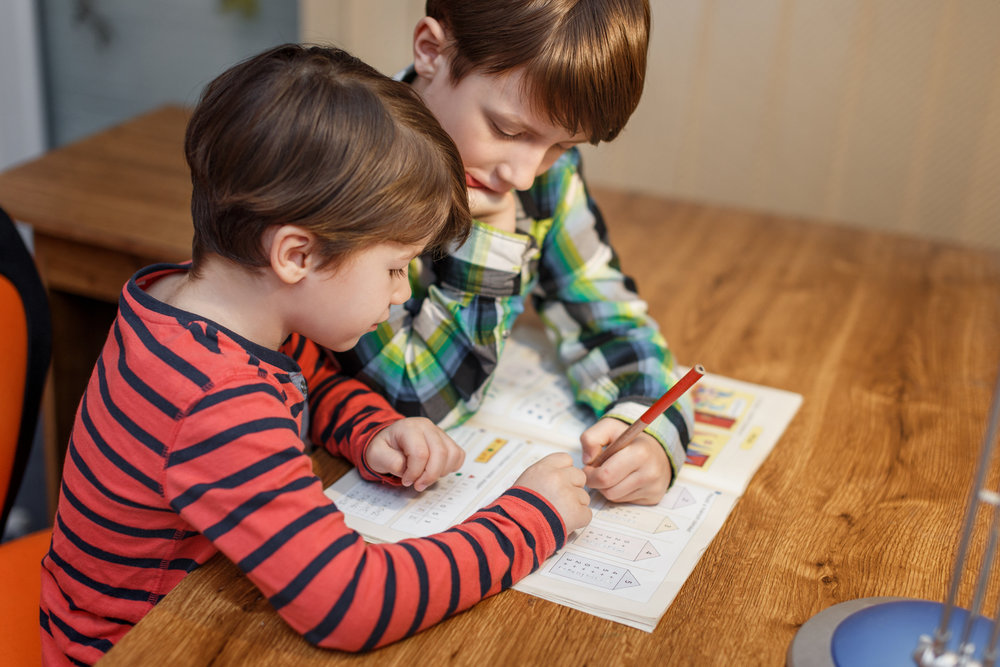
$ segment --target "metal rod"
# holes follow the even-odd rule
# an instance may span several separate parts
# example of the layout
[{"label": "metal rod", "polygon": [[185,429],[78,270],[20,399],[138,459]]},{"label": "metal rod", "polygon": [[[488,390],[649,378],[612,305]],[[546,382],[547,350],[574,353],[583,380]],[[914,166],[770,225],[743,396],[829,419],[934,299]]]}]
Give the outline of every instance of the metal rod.
[{"label": "metal rod", "polygon": [[982,606],[996,554],[998,538],[998,506],[1000,506],[1000,494],[984,489],[979,495],[979,500],[991,506],[990,530],[988,542],[979,570],[972,602],[964,624],[958,648],[958,665],[965,665],[975,650],[975,645],[970,641],[976,620],[981,614]]},{"label": "metal rod", "polygon": [[[948,597],[942,611],[941,623],[934,633],[933,650],[935,657],[943,653],[950,638],[949,626],[959,587],[977,511],[977,502],[994,449],[998,424],[1000,420],[1000,373],[998,373],[992,400],[988,425],[976,471],[975,480],[970,492],[966,516],[958,552],[953,569]],[[994,636],[998,631],[994,630]]]},{"label": "metal rod", "polygon": [[[982,663],[983,667],[995,667],[997,656],[997,645],[1000,640],[1000,602],[998,602],[998,607],[994,615],[993,627],[989,640],[982,657]],[[995,400],[993,414],[991,418],[991,427],[992,431],[988,437],[993,438],[995,434],[997,417],[996,412],[998,411]]]}]

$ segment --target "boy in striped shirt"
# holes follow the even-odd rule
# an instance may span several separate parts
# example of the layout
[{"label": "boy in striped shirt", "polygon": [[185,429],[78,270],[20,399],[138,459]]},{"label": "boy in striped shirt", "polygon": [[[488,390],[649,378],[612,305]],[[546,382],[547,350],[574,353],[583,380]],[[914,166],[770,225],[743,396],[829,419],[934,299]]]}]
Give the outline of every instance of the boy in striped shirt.
[{"label": "boy in striped shirt", "polygon": [[123,289],[116,319],[82,400],[71,435],[50,551],[42,561],[41,632],[46,664],[93,664],[187,574],[220,551],[240,567],[294,629],[319,646],[355,651],[371,649],[417,632],[507,587],[533,570],[591,517],[582,473],[565,454],[544,459],[525,471],[510,490],[461,524],[439,535],[388,545],[369,545],[349,527],[314,475],[304,438],[354,462],[364,478],[422,489],[461,465],[464,453],[445,433],[425,418],[404,418],[362,383],[343,375],[325,350],[346,350],[410,295],[406,267],[416,255],[466,237],[469,220],[460,159],[450,140],[409,87],[386,78],[342,51],[285,44],[237,65],[208,85],[188,125],[185,148],[192,174],[193,258],[191,264],[150,266],[136,274]]},{"label": "boy in striped shirt", "polygon": [[[633,282],[621,269],[600,213],[582,177],[578,144],[613,140],[623,128],[638,103],[643,88],[650,21],[648,0],[497,0],[475,3],[464,0],[430,0],[413,36],[414,64],[399,76],[414,87],[458,147],[463,162],[474,223],[469,239],[444,257],[421,257],[411,275],[414,297],[341,358],[344,370],[378,389],[404,414],[427,416],[446,427],[462,422],[477,410],[515,320],[531,301],[555,344],[577,399],[600,419],[580,437],[585,462],[612,441],[676,381],[673,357]],[[588,484],[611,500],[651,504],[660,501],[683,462],[693,427],[693,404],[684,396],[624,449],[597,468],[587,466]]]}]

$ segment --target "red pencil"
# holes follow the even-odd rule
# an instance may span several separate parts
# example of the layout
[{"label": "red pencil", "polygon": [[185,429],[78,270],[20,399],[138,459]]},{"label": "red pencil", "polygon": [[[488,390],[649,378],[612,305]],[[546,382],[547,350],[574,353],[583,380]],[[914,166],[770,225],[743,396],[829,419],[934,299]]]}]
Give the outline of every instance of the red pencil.
[{"label": "red pencil", "polygon": [[675,384],[669,389],[637,420],[610,445],[603,449],[588,465],[598,467],[612,455],[626,446],[658,416],[670,406],[705,374],[705,368],[697,363]]}]

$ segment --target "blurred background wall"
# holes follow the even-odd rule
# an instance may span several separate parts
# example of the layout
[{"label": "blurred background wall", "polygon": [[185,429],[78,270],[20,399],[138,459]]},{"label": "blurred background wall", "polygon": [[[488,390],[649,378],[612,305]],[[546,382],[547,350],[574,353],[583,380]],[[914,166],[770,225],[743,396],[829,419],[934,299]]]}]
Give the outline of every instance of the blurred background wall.
[{"label": "blurred background wall", "polygon": [[[587,151],[585,164],[590,182],[679,198],[1000,247],[1000,1],[991,0],[652,0],[653,27],[647,81],[642,101],[625,132],[614,143]],[[299,0],[302,40],[337,43],[390,75],[409,62],[413,24],[423,15],[423,0]]]},{"label": "blurred background wall", "polygon": [[166,103],[194,105],[204,85],[230,65],[271,46],[298,39],[298,17],[296,4],[287,0],[171,0],[167,2],[124,0],[38,0],[50,144],[57,146],[105,128]]}]

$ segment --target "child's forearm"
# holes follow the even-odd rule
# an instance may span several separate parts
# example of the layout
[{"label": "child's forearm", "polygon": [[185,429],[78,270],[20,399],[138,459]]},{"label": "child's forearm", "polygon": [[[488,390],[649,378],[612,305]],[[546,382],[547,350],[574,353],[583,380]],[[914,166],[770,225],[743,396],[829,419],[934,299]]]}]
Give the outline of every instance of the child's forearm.
[{"label": "child's forearm", "polygon": [[307,579],[300,577],[268,596],[280,615],[310,642],[323,647],[355,652],[371,650],[412,635],[513,585],[561,547],[565,540],[560,518],[544,500],[529,491],[514,488],[455,528],[433,536],[391,544],[368,544],[355,534],[342,537],[312,561],[317,566]]}]

